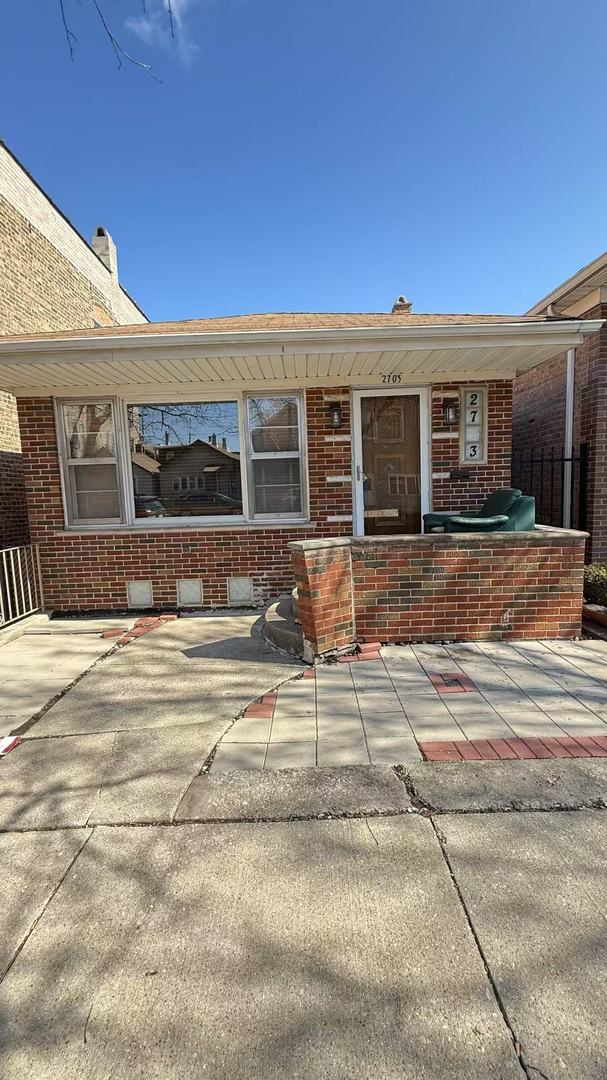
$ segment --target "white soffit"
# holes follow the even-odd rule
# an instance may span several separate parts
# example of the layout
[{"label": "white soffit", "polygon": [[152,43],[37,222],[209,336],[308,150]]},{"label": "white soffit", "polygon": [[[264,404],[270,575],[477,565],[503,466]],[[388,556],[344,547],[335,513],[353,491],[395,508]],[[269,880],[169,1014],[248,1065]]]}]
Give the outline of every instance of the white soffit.
[{"label": "white soffit", "polygon": [[543,323],[429,327],[383,331],[299,331],[268,335],[165,335],[143,342],[141,338],[90,339],[75,341],[0,342],[0,387],[22,396],[58,394],[71,391],[91,393],[160,392],[165,388],[183,392],[193,386],[200,390],[254,389],[262,383],[265,387],[382,384],[383,376],[401,375],[400,384],[466,379],[511,378],[582,342],[583,335],[600,329],[601,320],[564,320]]}]

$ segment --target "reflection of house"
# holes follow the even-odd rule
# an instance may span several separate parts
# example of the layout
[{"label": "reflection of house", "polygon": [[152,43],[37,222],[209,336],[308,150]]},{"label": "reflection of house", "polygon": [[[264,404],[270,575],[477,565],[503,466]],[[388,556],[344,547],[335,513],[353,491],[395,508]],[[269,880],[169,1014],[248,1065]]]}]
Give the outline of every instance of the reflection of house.
[{"label": "reflection of house", "polygon": [[160,493],[160,484],[159,480],[160,464],[156,459],[148,454],[138,451],[132,451],[131,455],[134,491],[135,495],[140,496],[144,495],[158,497]]},{"label": "reflection of house", "polygon": [[198,439],[186,446],[163,446],[156,449],[159,461],[159,496],[163,502],[174,500],[179,493],[194,491],[209,493],[220,493],[240,501],[241,493],[239,456],[235,453],[209,442]]}]

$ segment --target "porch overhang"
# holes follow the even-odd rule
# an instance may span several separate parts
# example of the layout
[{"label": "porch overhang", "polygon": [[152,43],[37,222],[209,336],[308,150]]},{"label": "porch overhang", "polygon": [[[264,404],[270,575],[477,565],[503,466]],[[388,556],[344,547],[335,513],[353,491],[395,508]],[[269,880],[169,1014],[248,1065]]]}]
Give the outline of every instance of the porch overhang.
[{"label": "porch overhang", "polygon": [[192,332],[111,334],[107,330],[100,336],[49,338],[33,340],[0,340],[0,388],[22,397],[85,393],[90,394],[169,393],[177,395],[230,392],[239,389],[328,386],[378,386],[396,374],[400,385],[417,385],[438,382],[510,379],[581,343],[585,335],[598,331],[603,320],[548,319],[541,321],[369,328],[272,330],[237,332]]}]

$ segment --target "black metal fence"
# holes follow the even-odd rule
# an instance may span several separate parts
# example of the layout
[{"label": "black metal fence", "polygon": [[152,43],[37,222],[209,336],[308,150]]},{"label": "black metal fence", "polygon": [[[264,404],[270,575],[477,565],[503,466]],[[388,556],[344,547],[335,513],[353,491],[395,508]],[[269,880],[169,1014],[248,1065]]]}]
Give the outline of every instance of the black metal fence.
[{"label": "black metal fence", "polygon": [[569,487],[571,502],[571,520],[570,527],[585,530],[587,521],[587,504],[588,444],[584,443],[573,449],[571,456],[565,456],[563,447],[535,448],[512,452],[512,484],[527,494],[534,495],[536,502],[536,520],[540,524],[562,527],[566,491]]}]

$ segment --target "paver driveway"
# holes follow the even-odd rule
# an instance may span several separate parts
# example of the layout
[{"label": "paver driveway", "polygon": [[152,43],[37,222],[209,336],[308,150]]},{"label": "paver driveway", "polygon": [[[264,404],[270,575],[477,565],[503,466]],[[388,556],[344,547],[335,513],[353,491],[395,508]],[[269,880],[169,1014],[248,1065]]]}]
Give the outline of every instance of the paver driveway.
[{"label": "paver driveway", "polygon": [[[549,755],[554,742],[565,757],[569,737],[606,740],[595,744],[597,754],[607,751],[607,643],[596,641],[517,641],[509,643],[480,642],[449,645],[388,646],[381,649],[381,659],[317,666],[314,677],[290,681],[247,711],[221,739],[211,768],[215,772],[259,769],[366,764],[406,764],[420,759],[432,744],[501,743],[531,739]],[[458,692],[457,687],[442,687],[439,676],[462,677],[471,690]]]}]

